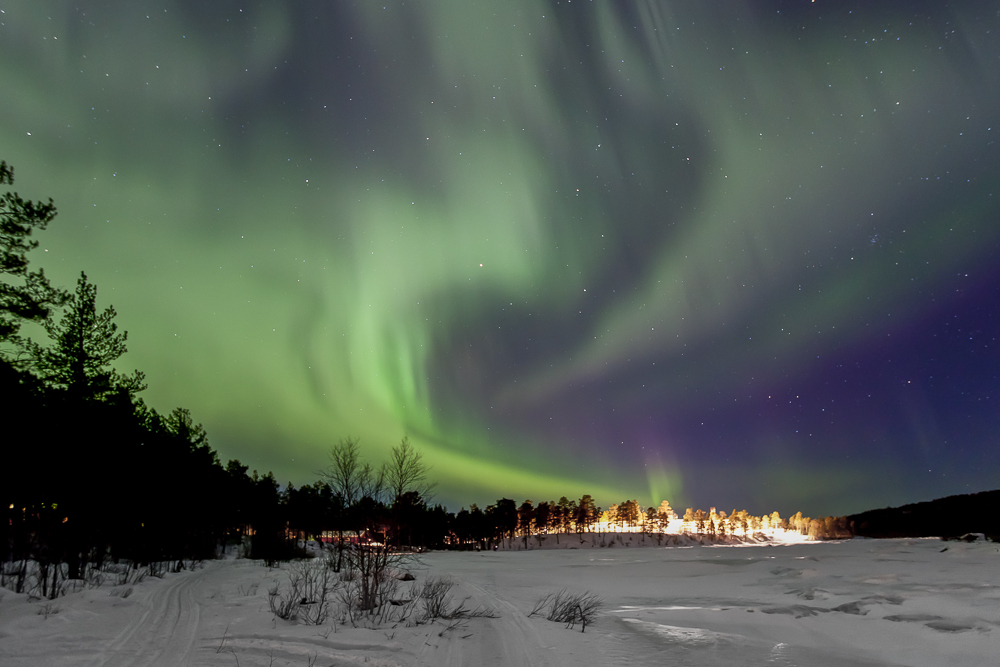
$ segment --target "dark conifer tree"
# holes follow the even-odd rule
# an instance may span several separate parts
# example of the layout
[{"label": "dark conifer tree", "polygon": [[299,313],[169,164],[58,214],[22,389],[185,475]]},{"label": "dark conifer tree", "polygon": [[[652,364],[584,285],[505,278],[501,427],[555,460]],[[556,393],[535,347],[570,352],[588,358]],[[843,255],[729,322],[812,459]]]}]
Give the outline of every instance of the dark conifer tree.
[{"label": "dark conifer tree", "polygon": [[597,508],[590,494],[586,494],[581,497],[577,507],[577,516],[576,520],[578,525],[578,530],[585,531],[598,519]]},{"label": "dark conifer tree", "polygon": [[536,532],[547,532],[551,522],[551,511],[552,505],[548,502],[543,501],[538,504],[535,509],[535,520]]},{"label": "dark conifer tree", "polygon": [[36,365],[43,377],[50,386],[65,391],[72,401],[108,400],[118,395],[131,401],[136,393],[145,389],[143,373],[136,371],[132,376],[122,376],[111,366],[126,350],[127,332],[118,333],[118,327],[114,320],[117,314],[112,305],[99,313],[96,305],[97,287],[89,282],[85,273],[81,272],[75,293],[68,300],[65,313],[58,323],[47,321],[46,327],[53,344],[48,348],[35,344],[31,346]]},{"label": "dark conifer tree", "polygon": [[[67,295],[64,291],[51,287],[42,270],[34,272],[28,270],[28,253],[38,246],[38,240],[31,238],[35,230],[44,230],[57,213],[51,198],[47,203],[24,200],[15,192],[7,192],[0,197],[0,355],[8,362],[16,361],[23,342],[18,336],[21,325],[27,321],[43,323],[50,317],[51,310],[65,302]],[[0,160],[0,185],[12,185],[14,178],[14,169]],[[13,344],[12,350],[6,344]]]}]

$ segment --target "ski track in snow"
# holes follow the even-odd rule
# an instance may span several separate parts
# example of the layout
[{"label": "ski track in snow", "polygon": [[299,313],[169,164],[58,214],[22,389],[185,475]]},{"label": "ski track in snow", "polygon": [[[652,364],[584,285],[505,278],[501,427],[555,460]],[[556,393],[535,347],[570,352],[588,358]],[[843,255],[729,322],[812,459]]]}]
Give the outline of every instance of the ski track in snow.
[{"label": "ski track in snow", "polygon": [[[551,650],[543,645],[537,630],[527,616],[512,604],[486,588],[463,580],[453,591],[456,603],[464,599],[467,608],[474,609],[480,607],[497,612],[498,618],[473,618],[459,624],[452,630],[439,630],[440,624],[447,628],[450,622],[442,619],[430,626],[431,630],[417,656],[417,664],[421,667],[460,667],[468,665],[516,665],[526,667],[560,667],[563,662],[556,662]],[[463,592],[472,593],[463,598],[459,595]]]},{"label": "ski track in snow", "polygon": [[135,665],[148,665],[152,667],[172,665],[176,666],[188,664],[190,654],[199,630],[200,606],[196,596],[212,572],[216,563],[208,563],[204,569],[185,573],[168,579],[160,586],[150,591],[143,612],[130,622],[91,663],[95,667],[129,667]]}]

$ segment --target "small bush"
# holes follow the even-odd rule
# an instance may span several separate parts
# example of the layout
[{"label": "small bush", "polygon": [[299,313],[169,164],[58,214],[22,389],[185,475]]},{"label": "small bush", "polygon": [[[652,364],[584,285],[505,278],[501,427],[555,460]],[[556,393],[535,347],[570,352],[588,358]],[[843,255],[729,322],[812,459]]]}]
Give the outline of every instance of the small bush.
[{"label": "small bush", "polygon": [[581,624],[581,632],[584,632],[587,624],[592,623],[603,604],[602,599],[589,591],[581,594],[571,594],[563,589],[545,596],[536,603],[529,616],[544,614],[547,620],[564,623],[569,628],[573,628],[577,623]]},{"label": "small bush", "polygon": [[324,560],[293,563],[288,568],[288,586],[283,588],[276,582],[268,589],[268,602],[270,610],[277,616],[285,620],[300,620],[306,624],[321,625],[329,618],[334,594],[342,584]]},{"label": "small bush", "polygon": [[238,588],[238,593],[242,596],[247,597],[254,596],[257,594],[259,583],[255,582],[245,586],[241,584]]},{"label": "small bush", "polygon": [[464,601],[451,607],[451,599],[450,591],[454,583],[445,579],[430,579],[421,587],[419,595],[424,605],[424,620],[443,619],[452,621],[473,618],[494,618],[498,616],[495,611],[478,607],[474,609],[467,608]]},{"label": "small bush", "polygon": [[118,597],[124,599],[128,597],[132,594],[133,590],[133,586],[129,586],[125,587],[117,588],[111,590],[110,595]]},{"label": "small bush", "polygon": [[430,619],[445,617],[447,613],[447,607],[451,599],[449,592],[454,583],[445,579],[430,579],[423,584],[419,594],[423,604],[425,618]]},{"label": "small bush", "polygon": [[271,611],[274,615],[284,620],[296,620],[301,600],[301,594],[293,581],[288,589],[282,590],[279,584],[276,581],[268,591],[268,604]]},{"label": "small bush", "polygon": [[326,622],[331,612],[331,597],[337,587],[341,585],[332,569],[323,560],[299,564],[292,567],[300,581],[300,589],[302,597],[299,610],[301,619],[307,624],[320,625]]},{"label": "small bush", "polygon": [[41,615],[47,620],[51,616],[58,613],[60,609],[52,603],[44,603],[40,608],[36,614]]}]

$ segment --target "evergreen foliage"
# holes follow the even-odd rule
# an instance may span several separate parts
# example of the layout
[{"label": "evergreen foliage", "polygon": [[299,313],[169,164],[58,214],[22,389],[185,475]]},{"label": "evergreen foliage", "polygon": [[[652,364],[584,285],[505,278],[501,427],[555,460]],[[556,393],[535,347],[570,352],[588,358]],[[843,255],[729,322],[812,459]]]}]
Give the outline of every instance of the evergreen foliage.
[{"label": "evergreen foliage", "polygon": [[[7,192],[0,197],[0,344],[13,344],[15,353],[23,341],[18,336],[22,324],[26,322],[44,323],[50,317],[51,309],[62,304],[67,296],[65,292],[51,287],[43,271],[32,272],[28,270],[28,253],[38,246],[38,241],[32,238],[34,231],[45,229],[57,212],[51,198],[47,203],[24,200],[15,192]],[[14,169],[0,160],[0,185],[12,185],[14,180]],[[11,350],[0,346],[0,354],[6,355],[4,360],[10,362]]]}]

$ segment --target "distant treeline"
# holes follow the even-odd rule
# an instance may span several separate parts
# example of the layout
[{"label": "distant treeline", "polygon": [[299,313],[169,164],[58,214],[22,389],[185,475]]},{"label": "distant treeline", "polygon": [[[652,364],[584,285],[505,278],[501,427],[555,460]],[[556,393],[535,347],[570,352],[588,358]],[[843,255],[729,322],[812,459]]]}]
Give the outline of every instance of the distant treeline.
[{"label": "distant treeline", "polygon": [[1000,489],[972,494],[951,496],[931,501],[905,505],[900,507],[871,510],[846,517],[852,523],[854,535],[877,538],[922,537],[957,537],[965,534],[980,533],[1000,539]]}]

